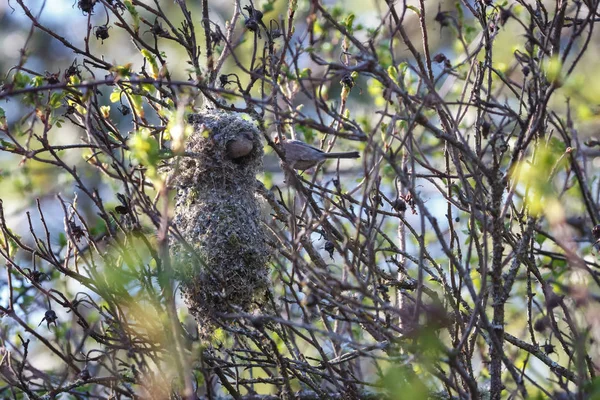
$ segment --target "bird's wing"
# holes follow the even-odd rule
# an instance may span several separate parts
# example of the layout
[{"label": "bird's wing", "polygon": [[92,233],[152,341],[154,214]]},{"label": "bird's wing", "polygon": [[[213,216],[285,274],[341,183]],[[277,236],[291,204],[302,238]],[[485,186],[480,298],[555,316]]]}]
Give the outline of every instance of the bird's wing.
[{"label": "bird's wing", "polygon": [[287,140],[287,143],[292,144],[295,146],[298,146],[298,148],[303,150],[304,151],[298,153],[302,154],[301,160],[302,159],[310,159],[310,160],[314,159],[314,154],[309,153],[312,151],[322,154],[326,153],[321,150],[313,146],[307,144],[307,143],[297,140]]}]

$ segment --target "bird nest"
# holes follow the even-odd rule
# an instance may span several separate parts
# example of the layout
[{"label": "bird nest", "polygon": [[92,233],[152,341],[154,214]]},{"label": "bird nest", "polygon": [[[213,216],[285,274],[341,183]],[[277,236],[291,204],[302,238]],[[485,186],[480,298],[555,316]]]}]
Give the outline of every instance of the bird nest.
[{"label": "bird nest", "polygon": [[184,298],[191,312],[199,322],[199,331],[204,334],[209,334],[217,323],[222,323],[224,314],[247,312],[262,306],[269,288],[268,267],[269,253],[261,220],[260,204],[254,194],[257,186],[256,175],[262,168],[263,150],[259,132],[254,125],[237,114],[213,110],[209,110],[202,113],[189,116],[189,121],[194,127],[194,132],[186,143],[186,154],[175,173],[174,183],[177,190],[174,223],[187,245],[180,243],[173,244],[177,274],[181,280]]}]

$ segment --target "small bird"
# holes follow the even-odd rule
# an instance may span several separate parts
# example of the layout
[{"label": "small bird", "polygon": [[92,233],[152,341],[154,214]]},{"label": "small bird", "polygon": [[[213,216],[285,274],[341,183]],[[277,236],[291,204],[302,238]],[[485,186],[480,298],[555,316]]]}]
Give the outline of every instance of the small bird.
[{"label": "small bird", "polygon": [[252,138],[252,134],[248,132],[242,132],[234,138],[230,140],[226,143],[226,153],[229,158],[234,160],[239,159],[251,153],[254,148],[254,144]]},{"label": "small bird", "polygon": [[335,152],[327,153],[319,149],[309,145],[301,141],[288,139],[284,137],[281,143],[277,135],[274,139],[274,143],[282,148],[284,152],[285,162],[292,168],[298,170],[307,170],[328,159],[351,159],[360,158],[360,155],[358,151],[348,152]]}]

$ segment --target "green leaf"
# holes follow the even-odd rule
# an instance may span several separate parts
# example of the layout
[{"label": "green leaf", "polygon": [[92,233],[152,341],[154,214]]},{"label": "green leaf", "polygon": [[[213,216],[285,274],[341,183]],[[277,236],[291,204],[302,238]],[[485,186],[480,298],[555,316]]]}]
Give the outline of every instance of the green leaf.
[{"label": "green leaf", "polygon": [[147,49],[143,49],[142,48],[141,53],[143,55],[150,65],[151,71],[151,76],[155,79],[159,78],[160,69],[156,60],[156,57],[150,53]]},{"label": "green leaf", "polygon": [[559,57],[553,56],[548,62],[544,64],[544,68],[548,82],[553,83],[556,87],[562,85],[563,80],[562,67],[562,63]]},{"label": "green leaf", "polygon": [[[10,259],[14,259],[14,257],[16,254],[19,248],[16,241],[11,237],[7,235],[1,235],[0,238],[0,246],[5,249],[8,248],[8,254],[10,258]],[[11,229],[8,229],[9,234],[10,233],[20,241],[21,237],[13,232],[12,231]],[[6,238],[7,242],[4,242]]]},{"label": "green leaf", "polygon": [[110,97],[109,98],[112,103],[115,103],[120,101],[122,92],[120,88],[116,87],[110,95]]},{"label": "green leaf", "polygon": [[13,81],[14,89],[19,90],[17,89],[22,89],[29,85],[31,81],[31,78],[27,75],[24,74],[20,72],[18,72],[13,76]]},{"label": "green leaf", "polygon": [[132,17],[133,21],[133,29],[135,33],[139,33],[140,19],[139,15],[137,11],[130,0],[124,0],[123,3],[128,11]]},{"label": "green leaf", "polygon": [[40,76],[35,76],[31,81],[31,85],[34,87],[39,87],[44,85],[44,79]]},{"label": "green leaf", "polygon": [[152,84],[146,83],[142,84],[141,83],[141,87],[146,93],[153,94],[157,91],[156,87]]},{"label": "green leaf", "polygon": [[274,0],[268,0],[263,6],[262,10],[263,14],[265,14],[274,10]]},{"label": "green leaf", "polygon": [[120,78],[125,78],[130,76],[131,75],[131,71],[132,63],[127,63],[129,64],[119,65],[112,68],[111,67],[111,71],[116,73],[116,76]]},{"label": "green leaf", "polygon": [[147,167],[149,176],[153,178],[156,174],[156,168],[160,158],[159,143],[151,134],[149,129],[142,129],[136,133],[129,139],[128,144],[134,158],[139,163]]},{"label": "green leaf", "polygon": [[540,234],[536,234],[535,241],[540,245],[541,245],[546,241],[547,237],[547,236]]},{"label": "green leaf", "polygon": [[416,7],[411,5],[407,5],[406,7],[414,12],[419,16],[420,16],[420,10]]},{"label": "green leaf", "polygon": [[391,79],[392,79],[397,85],[399,81],[398,78],[398,71],[395,66],[392,65],[387,68],[387,72]]},{"label": "green leaf", "polygon": [[143,99],[141,95],[132,95],[130,96],[129,96],[131,103],[135,111],[140,118],[144,118]]},{"label": "green leaf", "polygon": [[61,91],[60,92],[56,92],[52,93],[49,102],[49,106],[53,109],[57,109],[61,107],[63,103],[63,100],[66,96],[65,92]]},{"label": "green leaf", "polygon": [[353,29],[353,23],[355,19],[355,15],[352,13],[350,13],[346,18],[344,24],[346,26],[347,30],[351,32]]},{"label": "green leaf", "polygon": [[7,128],[7,124],[5,111],[4,109],[0,107],[0,128],[5,129]]},{"label": "green leaf", "polygon": [[14,151],[16,148],[14,144],[3,139],[0,139],[0,145],[1,145],[3,150]]},{"label": "green leaf", "polygon": [[307,78],[311,76],[312,70],[309,68],[304,68],[300,73],[298,79]]},{"label": "green leaf", "polygon": [[67,240],[66,236],[64,232],[60,232],[59,234],[58,243],[60,247],[65,247],[67,244]]}]

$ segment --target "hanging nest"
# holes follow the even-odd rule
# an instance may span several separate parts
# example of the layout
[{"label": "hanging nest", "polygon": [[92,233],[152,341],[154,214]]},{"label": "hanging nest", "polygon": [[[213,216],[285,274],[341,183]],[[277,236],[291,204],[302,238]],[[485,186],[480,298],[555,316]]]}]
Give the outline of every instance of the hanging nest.
[{"label": "hanging nest", "polygon": [[261,221],[260,206],[254,194],[257,186],[256,175],[262,168],[263,150],[258,129],[254,125],[237,114],[213,110],[208,110],[202,113],[191,115],[188,120],[194,127],[194,132],[186,143],[186,156],[181,160],[174,181],[177,190],[174,223],[186,242],[194,251],[180,243],[173,243],[175,268],[182,283],[183,295],[188,307],[199,323],[199,331],[207,336],[218,323],[224,323],[222,314],[248,312],[263,305],[269,286],[267,261],[269,256],[265,233]]}]

